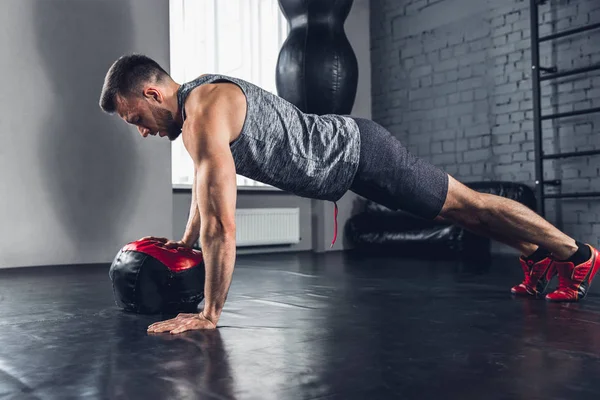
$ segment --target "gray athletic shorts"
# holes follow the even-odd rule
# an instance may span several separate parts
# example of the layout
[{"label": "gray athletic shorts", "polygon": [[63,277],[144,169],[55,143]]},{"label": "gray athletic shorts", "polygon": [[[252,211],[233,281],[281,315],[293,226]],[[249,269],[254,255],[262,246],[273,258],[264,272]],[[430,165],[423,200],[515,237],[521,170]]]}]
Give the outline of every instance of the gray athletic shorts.
[{"label": "gray athletic shorts", "polygon": [[367,119],[352,117],[356,122],[359,128],[361,137],[360,160],[357,172],[350,190],[355,193],[389,208],[393,210],[402,210],[426,219],[433,219],[439,214],[446,199],[448,188],[448,174],[437,167],[409,153],[399,140],[383,127],[375,122]]}]

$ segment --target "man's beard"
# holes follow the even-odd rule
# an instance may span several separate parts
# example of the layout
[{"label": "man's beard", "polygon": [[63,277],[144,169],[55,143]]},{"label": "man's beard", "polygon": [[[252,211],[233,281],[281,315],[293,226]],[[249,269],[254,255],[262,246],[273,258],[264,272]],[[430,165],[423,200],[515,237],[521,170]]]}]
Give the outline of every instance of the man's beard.
[{"label": "man's beard", "polygon": [[160,131],[164,132],[166,131],[168,139],[172,141],[177,139],[181,133],[181,129],[175,121],[171,112],[167,110],[157,107],[152,107],[152,113],[154,118],[157,123],[160,123],[161,127]]}]

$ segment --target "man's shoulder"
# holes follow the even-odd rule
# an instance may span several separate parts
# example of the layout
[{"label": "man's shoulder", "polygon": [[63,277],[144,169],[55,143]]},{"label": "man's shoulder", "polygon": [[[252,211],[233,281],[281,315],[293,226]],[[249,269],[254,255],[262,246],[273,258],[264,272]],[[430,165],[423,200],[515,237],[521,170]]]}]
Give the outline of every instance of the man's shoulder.
[{"label": "man's shoulder", "polygon": [[223,82],[216,82],[203,85],[196,88],[191,91],[186,102],[186,110],[189,116],[196,114],[205,114],[210,111],[218,111],[230,107],[238,107],[241,99],[245,101],[245,97],[239,87],[233,83]]},{"label": "man's shoulder", "polygon": [[200,87],[190,94],[186,107],[187,118],[184,124],[184,131],[191,131],[187,134],[198,134],[201,132],[209,132],[213,135],[222,133],[231,138],[239,136],[246,115],[245,96],[235,92],[235,88],[219,85],[211,86],[209,84],[204,87]]}]

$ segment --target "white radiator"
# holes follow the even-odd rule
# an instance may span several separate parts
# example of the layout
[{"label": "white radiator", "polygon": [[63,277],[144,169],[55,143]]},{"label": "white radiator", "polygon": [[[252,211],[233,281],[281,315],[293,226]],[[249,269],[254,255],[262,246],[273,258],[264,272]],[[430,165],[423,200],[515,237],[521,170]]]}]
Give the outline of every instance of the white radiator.
[{"label": "white radiator", "polygon": [[257,209],[236,209],[236,243],[237,247],[250,246],[278,245],[285,244],[294,244],[299,243],[300,239],[299,214],[299,208],[261,208]]}]

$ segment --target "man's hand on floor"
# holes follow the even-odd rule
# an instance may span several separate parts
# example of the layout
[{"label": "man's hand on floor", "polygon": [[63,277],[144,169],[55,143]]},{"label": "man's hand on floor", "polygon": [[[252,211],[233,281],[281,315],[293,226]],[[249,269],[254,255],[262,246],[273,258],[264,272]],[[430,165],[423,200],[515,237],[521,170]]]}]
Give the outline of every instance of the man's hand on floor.
[{"label": "man's hand on floor", "polygon": [[147,331],[150,333],[168,332],[172,334],[176,334],[190,330],[216,329],[216,323],[214,323],[205,317],[202,313],[198,314],[192,313],[180,313],[175,318],[163,321],[157,322],[149,326]]}]

